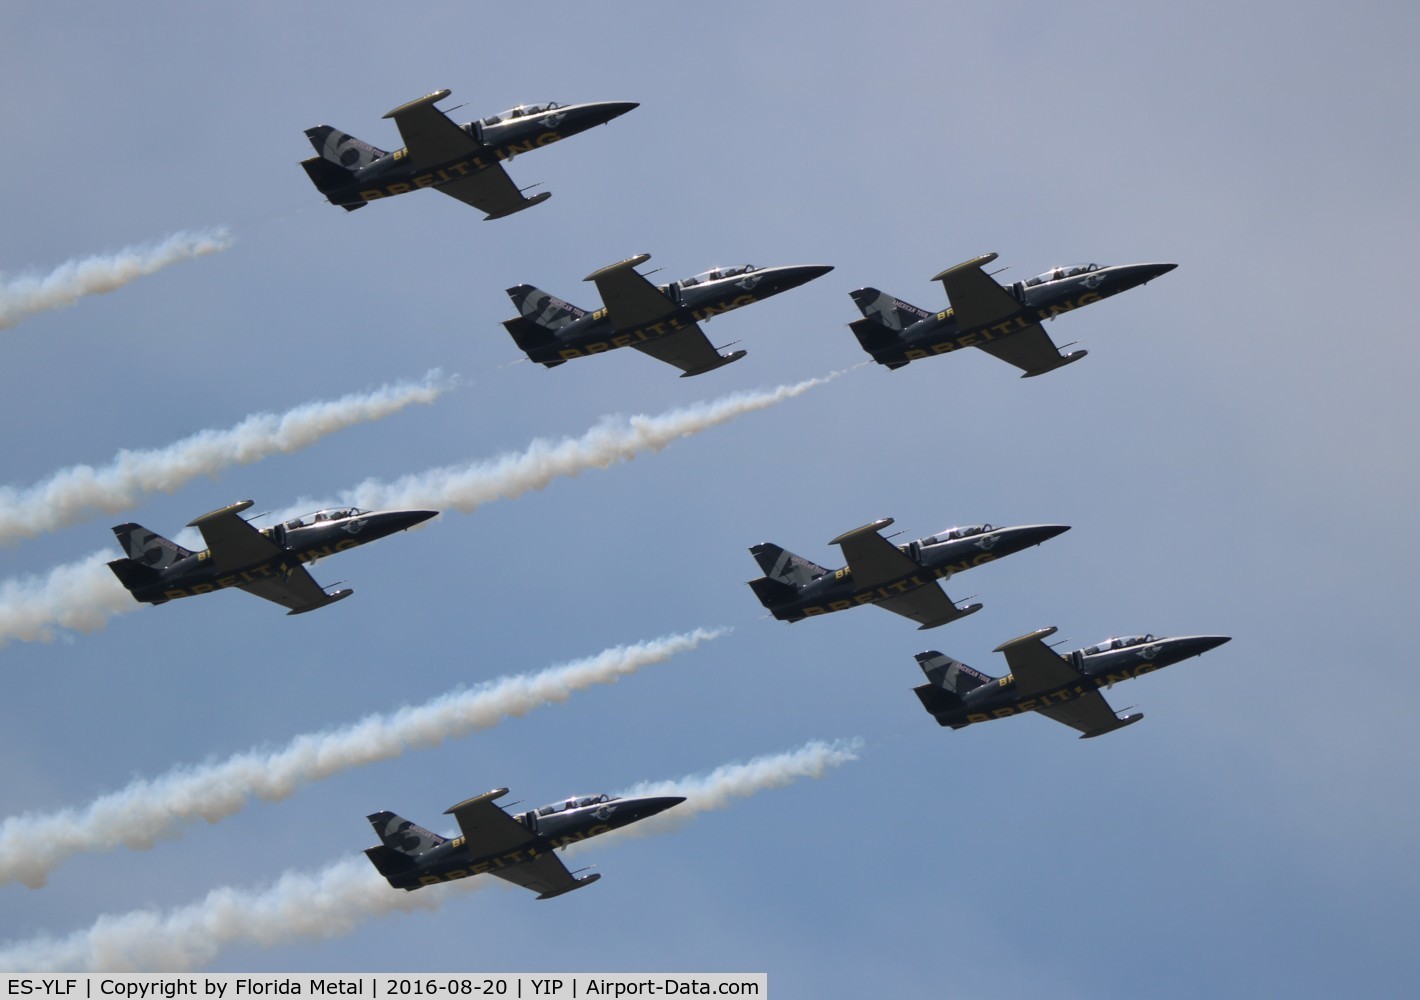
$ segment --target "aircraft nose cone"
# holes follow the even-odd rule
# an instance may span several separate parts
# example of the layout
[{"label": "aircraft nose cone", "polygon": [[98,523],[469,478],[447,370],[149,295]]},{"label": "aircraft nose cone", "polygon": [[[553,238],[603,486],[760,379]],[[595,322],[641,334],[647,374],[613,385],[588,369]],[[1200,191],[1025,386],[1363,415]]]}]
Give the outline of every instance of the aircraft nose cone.
[{"label": "aircraft nose cone", "polygon": [[775,268],[779,273],[775,282],[779,290],[786,290],[797,287],[824,275],[833,270],[833,266],[825,265],[798,265]]},{"label": "aircraft nose cone", "polygon": [[1177,263],[1154,263],[1137,265],[1136,273],[1140,284],[1146,283],[1177,268]]},{"label": "aircraft nose cone", "polygon": [[684,796],[661,796],[644,800],[645,816],[651,816],[660,813],[686,801]]},{"label": "aircraft nose cone", "polygon": [[638,107],[640,103],[634,102],[599,102],[589,106],[591,113],[604,124]]},{"label": "aircraft nose cone", "polygon": [[1178,659],[1184,659],[1195,656],[1199,656],[1230,641],[1231,637],[1223,636],[1188,636],[1173,640],[1174,646]]},{"label": "aircraft nose cone", "polygon": [[1039,545],[1069,530],[1070,526],[1060,525],[1033,525],[1014,529],[1023,546]]},{"label": "aircraft nose cone", "polygon": [[392,530],[406,530],[437,516],[440,512],[429,510],[407,510],[390,512],[389,519]]}]

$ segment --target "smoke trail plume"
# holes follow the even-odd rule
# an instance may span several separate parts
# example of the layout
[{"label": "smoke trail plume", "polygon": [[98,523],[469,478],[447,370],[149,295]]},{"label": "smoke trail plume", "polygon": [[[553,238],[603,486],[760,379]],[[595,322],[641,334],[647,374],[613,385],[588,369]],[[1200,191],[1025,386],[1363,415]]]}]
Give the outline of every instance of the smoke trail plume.
[{"label": "smoke trail plume", "polygon": [[174,234],[156,245],[129,246],[111,255],[98,255],[66,262],[46,276],[26,275],[0,276],[0,329],[5,329],[36,313],[71,305],[83,296],[111,292],[143,276],[151,274],[175,262],[214,253],[228,248],[232,242],[225,228],[212,231]]},{"label": "smoke trail plume", "polygon": [[[467,513],[494,499],[511,499],[545,487],[557,478],[628,461],[642,451],[663,449],[678,438],[694,434],[743,415],[801,395],[841,374],[833,374],[761,392],[742,393],[653,416],[609,417],[578,438],[535,439],[524,451],[469,465],[439,468],[386,483],[370,480],[344,493],[338,501],[298,505],[279,515],[278,521],[321,506],[352,505],[369,508],[412,507],[454,508]],[[103,564],[114,555],[97,554],[85,560],[52,569],[47,577],[0,580],[0,647],[12,640],[51,641],[56,626],[89,632],[102,628],[108,617],[140,608],[112,577]]]},{"label": "smoke trail plume", "polygon": [[[192,970],[213,960],[225,946],[237,944],[286,945],[294,938],[332,938],[346,933],[366,920],[396,912],[438,909],[446,900],[488,882],[480,877],[412,892],[392,890],[364,859],[354,856],[312,873],[285,872],[272,886],[260,890],[214,889],[201,901],[164,912],[145,910],[99,918],[90,928],[62,938],[40,937],[0,947],[0,970],[103,972]],[[817,777],[827,768],[854,759],[854,745],[812,743],[795,751],[717,769],[711,775],[641,787],[673,789],[688,800],[673,810],[687,817],[728,804],[731,800],[789,783],[801,777]]]},{"label": "smoke trail plume", "polygon": [[63,628],[90,633],[103,628],[109,618],[143,607],[115,579],[106,564],[117,556],[113,551],[99,551],[79,561],[53,568],[47,574],[0,580],[0,648],[12,640],[49,642],[55,638],[55,628]]},{"label": "smoke trail plume", "polygon": [[82,809],[70,809],[46,815],[25,814],[0,821],[0,883],[18,880],[33,888],[40,887],[58,864],[79,853],[108,851],[122,846],[141,851],[198,819],[212,823],[242,810],[252,798],[280,801],[304,785],[356,767],[397,757],[407,750],[428,748],[569,697],[583,688],[612,682],[724,634],[724,630],[698,630],[605,650],[597,655],[530,674],[503,677],[471,689],[453,691],[417,706],[407,706],[390,713],[372,714],[348,726],[298,736],[281,749],[237,754],[223,761],[176,769],[155,779],[138,781],[119,791],[101,797]]},{"label": "smoke trail plume", "polygon": [[677,440],[797,396],[836,377],[837,373],[761,392],[743,392],[653,416],[608,416],[578,438],[536,439],[525,450],[470,464],[444,467],[404,477],[387,483],[369,480],[344,493],[339,503],[369,508],[454,508],[466,514],[493,500],[514,498],[546,487],[556,479],[625,462],[646,451],[660,451]]},{"label": "smoke trail plume", "polygon": [[290,453],[309,446],[329,434],[358,423],[380,420],[414,403],[431,403],[455,384],[436,370],[428,373],[423,381],[386,385],[369,393],[349,394],[338,399],[306,403],[283,414],[255,413],[228,430],[205,430],[161,449],[120,452],[110,464],[99,468],[81,464],[59,472],[29,488],[0,487],[0,545],[66,527],[99,513],[116,513],[134,505],[143,494],[155,491],[173,492],[199,476],[214,476],[229,466],[254,462],[277,453]]}]

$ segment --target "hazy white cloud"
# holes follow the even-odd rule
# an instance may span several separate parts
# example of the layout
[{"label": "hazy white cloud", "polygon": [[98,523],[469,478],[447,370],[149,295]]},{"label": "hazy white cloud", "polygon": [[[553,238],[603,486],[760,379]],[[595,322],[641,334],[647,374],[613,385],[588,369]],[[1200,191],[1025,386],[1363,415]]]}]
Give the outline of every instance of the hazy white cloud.
[{"label": "hazy white cloud", "polygon": [[118,792],[102,796],[83,808],[8,817],[0,825],[0,883],[18,880],[33,888],[41,886],[56,866],[77,853],[108,851],[122,846],[141,851],[198,819],[212,823],[238,812],[254,798],[280,801],[303,785],[360,766],[397,757],[407,750],[425,749],[567,698],[582,688],[613,682],[719,636],[724,630],[697,630],[605,650],[597,655],[529,674],[502,677],[472,689],[453,691],[416,706],[370,715],[350,725],[297,736],[281,749],[241,753],[222,761],[175,769],[155,779],[136,781]]},{"label": "hazy white cloud", "polygon": [[[224,947],[235,944],[284,945],[296,938],[331,938],[343,935],[365,921],[394,912],[437,909],[452,896],[484,885],[489,880],[473,878],[411,892],[390,888],[364,857],[351,857],[313,873],[286,872],[266,889],[217,888],[198,902],[166,911],[144,910],[99,918],[91,927],[63,938],[41,937],[0,947],[0,969],[15,971],[119,972],[192,970],[212,961]],[[624,794],[684,794],[688,800],[666,813],[638,824],[662,833],[702,812],[722,808],[736,799],[782,786],[800,778],[821,776],[827,769],[854,759],[856,743],[836,744],[812,742],[797,750],[718,768],[707,775],[637,786]],[[680,814],[676,822],[655,823],[672,813]]]},{"label": "hazy white cloud", "polygon": [[352,393],[337,399],[305,403],[283,414],[255,413],[227,430],[204,430],[160,449],[119,452],[107,466],[78,465],[57,472],[44,481],[26,488],[0,487],[0,545],[66,527],[100,513],[115,513],[135,505],[144,494],[156,491],[173,492],[201,475],[214,476],[230,466],[254,462],[276,453],[289,453],[308,447],[327,435],[358,423],[380,420],[415,403],[431,403],[455,383],[434,370],[419,382],[400,382],[365,393]]},{"label": "hazy white cloud", "polygon": [[193,233],[179,232],[156,244],[127,247],[113,254],[99,255],[68,261],[46,275],[0,275],[0,329],[5,329],[36,313],[70,305],[83,296],[111,292],[143,276],[151,274],[173,263],[226,250],[233,242],[225,229]]}]

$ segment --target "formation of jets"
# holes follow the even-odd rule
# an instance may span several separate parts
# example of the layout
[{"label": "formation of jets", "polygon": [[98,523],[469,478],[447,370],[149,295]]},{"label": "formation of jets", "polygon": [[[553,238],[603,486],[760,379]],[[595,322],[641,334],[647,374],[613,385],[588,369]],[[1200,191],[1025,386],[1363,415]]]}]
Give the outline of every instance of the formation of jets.
[{"label": "formation of jets", "polygon": [[[524,105],[459,125],[434,105],[451,93],[442,89],[388,111],[404,144],[390,153],[325,124],[305,130],[317,155],[301,161],[307,175],[327,201],[352,212],[374,201],[428,187],[498,219],[542,203],[551,193],[525,194],[503,168],[513,158],[609,122],[639,106],[628,102]],[[660,286],[635,269],[650,259],[644,252],[590,273],[603,304],[591,312],[526,283],[506,290],[518,315],[502,324],[529,359],[548,368],[626,346],[695,377],[745,357],[710,341],[702,326],[713,318],[810,282],[834,269],[825,265],[719,267]],[[1170,263],[1056,267],[1029,280],[1002,285],[986,269],[998,256],[991,252],[939,272],[949,307],[932,313],[868,286],[849,293],[863,317],[848,324],[865,352],[887,369],[975,346],[1032,378],[1084,358],[1085,350],[1062,353],[1042,323],[1147,282],[1175,268]],[[327,509],[260,529],[241,516],[253,503],[247,499],[191,520],[208,547],[194,552],[133,522],[112,529],[127,555],[108,564],[136,601],[155,604],[234,587],[283,606],[294,616],[335,603],[353,592],[319,586],[303,565],[428,521],[437,511]],[[977,612],[982,604],[958,605],[939,585],[957,574],[1047,541],[1070,529],[1065,525],[961,526],[898,545],[882,534],[894,521],[886,517],[837,536],[846,565],[832,570],[768,542],[749,549],[764,574],[749,585],[773,618],[791,623],[871,603],[933,629]],[[502,787],[449,808],[462,835],[445,838],[388,811],[368,816],[381,843],[364,852],[391,887],[407,890],[487,873],[551,898],[590,884],[600,876],[569,871],[555,851],[657,814],[685,801],[679,796],[628,798],[584,795],[514,815],[496,803],[509,791]],[[993,678],[935,650],[916,655],[928,682],[914,689],[923,706],[943,726],[957,728],[1034,711],[1092,738],[1138,722],[1143,713],[1118,715],[1100,693],[1114,684],[1203,653],[1230,640],[1222,636],[1127,636],[1061,655],[1044,642],[1056,629],[1047,627],[1001,644],[1010,672]]]}]

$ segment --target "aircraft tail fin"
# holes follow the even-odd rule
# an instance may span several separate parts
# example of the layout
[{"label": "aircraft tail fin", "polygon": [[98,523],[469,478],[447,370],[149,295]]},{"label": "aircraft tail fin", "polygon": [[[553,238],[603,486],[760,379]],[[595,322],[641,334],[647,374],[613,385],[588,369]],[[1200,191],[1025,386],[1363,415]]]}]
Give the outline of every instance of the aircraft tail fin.
[{"label": "aircraft tail fin", "polygon": [[[367,817],[384,847],[390,852],[408,859],[416,857],[444,843],[448,840],[390,811],[380,811]],[[371,856],[371,860],[380,868],[380,862]]]},{"label": "aircraft tail fin", "polygon": [[305,130],[305,133],[321,160],[350,173],[355,172],[387,154],[387,152],[328,125],[321,125]]},{"label": "aircraft tail fin", "polygon": [[995,679],[933,649],[917,654],[916,658],[929,682],[914,689],[925,709],[936,717],[941,724],[960,728],[965,722],[954,721],[953,717],[964,705],[964,694]]},{"label": "aircraft tail fin", "polygon": [[522,317],[535,327],[550,331],[556,331],[584,317],[588,312],[531,285],[522,284],[508,289],[507,293]]},{"label": "aircraft tail fin", "polygon": [[193,552],[138,524],[130,522],[114,526],[112,530],[131,561],[153,570],[161,570],[184,558],[191,556]]},{"label": "aircraft tail fin", "polygon": [[815,579],[829,572],[826,568],[786,550],[772,543],[762,543],[751,547],[750,551],[769,580],[798,589]]},{"label": "aircraft tail fin", "polygon": [[865,318],[892,332],[899,332],[930,316],[927,311],[896,298],[875,288],[865,287],[849,293]]},{"label": "aircraft tail fin", "polygon": [[916,659],[931,685],[959,696],[996,679],[978,671],[955,659],[934,650],[917,654]]}]

